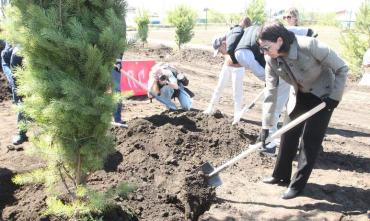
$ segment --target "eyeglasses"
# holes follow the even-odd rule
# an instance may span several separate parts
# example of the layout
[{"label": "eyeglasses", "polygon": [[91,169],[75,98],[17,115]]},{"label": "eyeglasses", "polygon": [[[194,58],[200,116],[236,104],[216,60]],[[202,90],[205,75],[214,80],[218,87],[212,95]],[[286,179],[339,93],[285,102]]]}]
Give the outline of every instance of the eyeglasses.
[{"label": "eyeglasses", "polygon": [[283,19],[291,19],[293,17],[291,16],[283,16]]},{"label": "eyeglasses", "polygon": [[259,46],[260,53],[263,54],[266,52],[266,53],[269,52],[269,51],[271,47],[271,45],[266,45],[262,46]]}]

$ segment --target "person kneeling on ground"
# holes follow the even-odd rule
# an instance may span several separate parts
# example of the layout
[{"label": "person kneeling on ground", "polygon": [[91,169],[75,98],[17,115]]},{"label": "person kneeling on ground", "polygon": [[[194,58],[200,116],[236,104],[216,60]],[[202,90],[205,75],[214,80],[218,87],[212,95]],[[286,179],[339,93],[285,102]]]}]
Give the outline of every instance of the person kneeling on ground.
[{"label": "person kneeling on ground", "polygon": [[187,86],[189,81],[184,75],[180,73],[173,67],[167,64],[159,63],[153,66],[149,74],[148,89],[148,97],[151,98],[155,97],[158,101],[165,105],[169,110],[177,110],[175,103],[170,99],[177,97],[180,103],[183,110],[190,110],[192,103],[192,99],[193,93],[184,86]]}]

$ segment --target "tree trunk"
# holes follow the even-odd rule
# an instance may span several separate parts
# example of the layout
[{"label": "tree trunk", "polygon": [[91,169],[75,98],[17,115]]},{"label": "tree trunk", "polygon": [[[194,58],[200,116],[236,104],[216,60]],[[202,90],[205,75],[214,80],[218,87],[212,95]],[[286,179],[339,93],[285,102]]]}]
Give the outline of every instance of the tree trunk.
[{"label": "tree trunk", "polygon": [[76,172],[75,174],[76,184],[78,187],[81,183],[81,156],[80,150],[79,148],[77,152],[76,163]]}]

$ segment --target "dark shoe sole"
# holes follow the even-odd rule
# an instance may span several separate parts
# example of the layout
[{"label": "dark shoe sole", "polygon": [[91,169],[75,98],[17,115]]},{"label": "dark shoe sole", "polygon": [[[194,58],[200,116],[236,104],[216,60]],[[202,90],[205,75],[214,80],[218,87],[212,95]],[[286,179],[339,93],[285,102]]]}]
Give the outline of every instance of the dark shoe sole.
[{"label": "dark shoe sole", "polygon": [[263,183],[270,184],[275,184],[285,186],[283,185],[288,185],[290,184],[290,180],[286,180],[280,179],[280,180],[276,178],[275,180],[262,180]]}]

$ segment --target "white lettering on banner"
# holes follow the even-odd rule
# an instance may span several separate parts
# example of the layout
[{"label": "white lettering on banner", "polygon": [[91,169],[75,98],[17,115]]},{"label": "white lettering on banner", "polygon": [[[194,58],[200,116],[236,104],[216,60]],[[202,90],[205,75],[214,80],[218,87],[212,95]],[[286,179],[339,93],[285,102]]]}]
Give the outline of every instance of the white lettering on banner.
[{"label": "white lettering on banner", "polygon": [[[134,89],[138,88],[138,87],[134,81],[127,77],[127,80],[129,88],[133,89],[136,88]],[[125,73],[133,78],[135,78],[134,72],[131,70],[127,70],[129,71],[125,71]]]},{"label": "white lettering on banner", "polygon": [[140,82],[144,82],[145,78],[145,70],[143,69],[141,69],[138,74],[137,77],[138,75],[138,79]]}]

